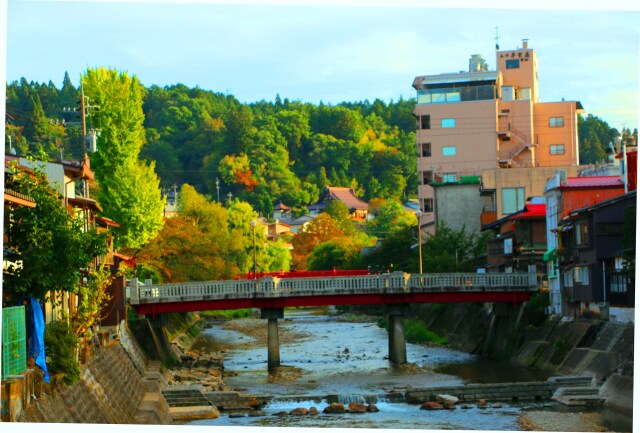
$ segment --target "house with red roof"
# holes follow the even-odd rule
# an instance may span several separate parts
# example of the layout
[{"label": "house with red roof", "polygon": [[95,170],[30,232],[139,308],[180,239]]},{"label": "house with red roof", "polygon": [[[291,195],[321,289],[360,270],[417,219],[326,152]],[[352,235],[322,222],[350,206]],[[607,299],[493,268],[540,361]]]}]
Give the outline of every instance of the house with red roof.
[{"label": "house with red roof", "polygon": [[623,194],[625,189],[624,183],[620,176],[591,176],[567,177],[565,172],[559,170],[554,176],[547,180],[544,196],[548,211],[546,219],[547,243],[547,249],[544,255],[544,260],[547,267],[547,276],[549,284],[550,300],[552,312],[557,315],[564,314],[562,306],[561,281],[562,277],[558,269],[558,256],[559,244],[558,225],[574,210],[599,203]]},{"label": "house with red roof", "polygon": [[331,187],[327,186],[317,203],[309,206],[310,214],[315,215],[323,212],[325,207],[332,201],[336,200],[340,201],[346,205],[353,220],[358,220],[363,221],[367,219],[368,215],[368,204],[357,197],[353,189],[348,187]]},{"label": "house with red roof", "polygon": [[545,228],[546,204],[530,201],[519,211],[506,216],[494,222],[482,226],[482,231],[493,231],[493,237],[487,240],[487,267],[490,272],[527,272],[530,268],[535,266],[537,270],[541,270],[543,266],[542,258],[546,248],[546,232]]}]

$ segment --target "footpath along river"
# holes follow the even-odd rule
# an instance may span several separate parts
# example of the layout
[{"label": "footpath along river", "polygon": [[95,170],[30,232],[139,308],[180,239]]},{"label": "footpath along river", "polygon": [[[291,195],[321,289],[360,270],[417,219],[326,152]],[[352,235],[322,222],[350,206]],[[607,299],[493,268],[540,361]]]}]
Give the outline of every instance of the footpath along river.
[{"label": "footpath along river", "polygon": [[[487,361],[477,356],[446,348],[412,344],[407,343],[407,359],[411,365],[399,369],[391,366],[387,358],[388,346],[387,333],[375,323],[352,322],[341,316],[326,315],[310,310],[288,310],[279,322],[281,337],[280,355],[282,364],[292,370],[284,380],[270,380],[267,370],[267,352],[262,334],[266,334],[266,322],[252,319],[253,336],[224,327],[224,322],[215,322],[211,328],[205,329],[194,348],[201,351],[225,351],[225,372],[234,372],[225,378],[225,384],[255,395],[267,395],[277,397],[263,408],[263,416],[232,417],[224,413],[218,419],[193,421],[190,425],[294,427],[370,428],[391,429],[460,430],[524,430],[518,420],[524,411],[565,410],[549,402],[502,403],[502,407],[481,409],[474,405],[468,409],[421,411],[418,405],[385,401],[381,396],[392,390],[399,391],[412,387],[460,385],[470,382],[508,382],[546,380],[548,373]],[[321,411],[329,404],[315,396],[338,395],[341,402],[374,402],[380,411],[375,413],[355,414],[325,414]],[[321,412],[315,416],[275,416],[278,412],[314,406]],[[255,328],[261,325],[264,331],[256,336]]]}]

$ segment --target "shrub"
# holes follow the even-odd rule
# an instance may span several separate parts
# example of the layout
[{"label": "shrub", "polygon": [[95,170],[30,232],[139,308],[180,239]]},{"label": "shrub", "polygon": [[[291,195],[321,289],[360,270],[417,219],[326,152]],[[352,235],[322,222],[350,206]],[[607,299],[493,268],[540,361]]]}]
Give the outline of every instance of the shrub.
[{"label": "shrub", "polygon": [[51,375],[62,375],[62,382],[70,386],[76,385],[80,378],[80,371],[76,357],[75,351],[78,345],[78,337],[69,327],[65,319],[47,324],[45,330],[45,344],[47,359],[47,366]]}]

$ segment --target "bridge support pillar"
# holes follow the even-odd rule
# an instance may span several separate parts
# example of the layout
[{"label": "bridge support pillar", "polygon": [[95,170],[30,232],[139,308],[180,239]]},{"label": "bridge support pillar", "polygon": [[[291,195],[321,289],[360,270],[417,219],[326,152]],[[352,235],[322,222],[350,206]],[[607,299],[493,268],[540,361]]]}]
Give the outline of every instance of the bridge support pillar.
[{"label": "bridge support pillar", "polygon": [[403,364],[407,362],[406,349],[406,342],[404,332],[404,317],[408,309],[407,304],[393,304],[388,306],[388,323],[389,345],[389,360],[395,364]]},{"label": "bridge support pillar", "polygon": [[277,319],[284,317],[283,308],[261,308],[261,319],[268,319],[268,333],[267,340],[268,350],[268,368],[269,372],[273,371],[275,368],[280,366],[279,340],[278,331]]}]

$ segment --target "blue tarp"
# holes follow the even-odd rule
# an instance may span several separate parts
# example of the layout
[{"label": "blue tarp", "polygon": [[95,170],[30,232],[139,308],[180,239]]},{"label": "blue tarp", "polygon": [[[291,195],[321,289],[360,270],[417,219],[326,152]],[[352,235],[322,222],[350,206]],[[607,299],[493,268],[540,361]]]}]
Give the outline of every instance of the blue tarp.
[{"label": "blue tarp", "polygon": [[34,358],[36,365],[44,372],[44,380],[46,383],[50,383],[49,375],[46,364],[44,338],[45,327],[44,316],[39,302],[35,297],[30,297],[29,302],[28,327],[27,325],[29,343],[28,350],[28,355]]}]

